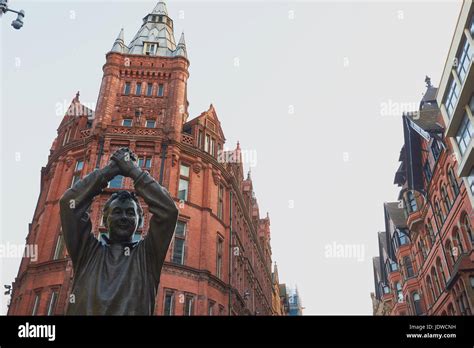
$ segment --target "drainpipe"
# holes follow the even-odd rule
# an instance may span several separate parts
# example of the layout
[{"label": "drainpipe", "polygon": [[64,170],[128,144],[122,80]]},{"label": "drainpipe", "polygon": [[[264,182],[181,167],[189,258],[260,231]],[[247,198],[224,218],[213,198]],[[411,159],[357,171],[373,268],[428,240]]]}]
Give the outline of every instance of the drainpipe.
[{"label": "drainpipe", "polygon": [[229,221],[230,229],[229,227],[230,232],[229,243],[229,284],[228,313],[229,317],[231,314],[231,309],[232,289],[231,277],[232,275],[232,224],[232,199],[233,197],[232,190],[230,190],[230,200],[229,198],[230,205],[229,209],[230,215]]}]

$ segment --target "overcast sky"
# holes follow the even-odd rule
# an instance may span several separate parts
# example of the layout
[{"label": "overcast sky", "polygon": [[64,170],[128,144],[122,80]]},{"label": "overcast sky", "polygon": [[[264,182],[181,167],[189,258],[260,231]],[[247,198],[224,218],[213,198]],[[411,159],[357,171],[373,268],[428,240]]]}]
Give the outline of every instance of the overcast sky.
[{"label": "overcast sky", "polygon": [[[442,72],[461,5],[461,0],[412,2],[362,1],[264,1],[171,1],[167,2],[169,14],[174,20],[176,41],[184,29],[190,65],[188,92],[190,120],[214,104],[230,149],[239,140],[243,149],[257,152],[257,161],[252,176],[262,218],[268,210],[270,216],[273,259],[277,261],[281,282],[298,286],[306,314],[372,314],[370,295],[374,287],[371,258],[377,255],[377,232],[384,229],[383,202],[397,199],[397,187],[392,184],[402,142],[401,112],[415,109],[425,89],[424,78],[429,75],[436,86]],[[0,19],[0,105],[1,119],[0,202],[1,242],[4,246],[24,243],[38,198],[41,167],[46,165],[50,147],[63,114],[58,105],[67,106],[79,89],[82,102],[94,106],[97,100],[105,58],[122,26],[127,45],[139,29],[143,17],[153,9],[157,1],[10,1],[11,8],[26,10],[25,25],[19,32],[9,25],[15,17],[11,12]],[[1,285],[11,283],[17,274],[20,258],[1,257]],[[1,293],[1,313],[5,313],[7,296]],[[345,248],[344,254],[336,254],[340,248]]]}]

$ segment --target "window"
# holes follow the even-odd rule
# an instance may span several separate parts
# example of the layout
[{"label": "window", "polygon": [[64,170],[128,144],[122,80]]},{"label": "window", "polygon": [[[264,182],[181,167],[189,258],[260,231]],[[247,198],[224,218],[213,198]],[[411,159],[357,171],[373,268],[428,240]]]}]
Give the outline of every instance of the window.
[{"label": "window", "polygon": [[217,246],[216,251],[217,249],[216,258],[216,274],[218,278],[222,278],[222,271],[223,251],[223,240],[219,235],[217,238]]},{"label": "window", "polygon": [[449,197],[446,190],[445,185],[443,184],[440,189],[441,191],[442,201],[446,212],[449,212],[451,208],[452,204],[452,202]]},{"label": "window", "polygon": [[131,90],[131,84],[130,82],[126,82],[124,88],[124,93],[125,95],[129,95]]},{"label": "window", "polygon": [[175,229],[174,238],[173,251],[172,255],[172,259],[171,261],[177,264],[184,264],[185,248],[186,229],[186,225],[183,221],[178,221]]},{"label": "window", "polygon": [[470,191],[474,196],[474,167],[473,167],[470,172],[468,177],[467,178],[468,183]]},{"label": "window", "polygon": [[40,300],[40,293],[35,293],[35,297],[33,305],[32,314],[33,316],[38,314],[37,313],[38,309]]},{"label": "window", "polygon": [[155,120],[147,120],[146,123],[146,128],[155,128],[156,123]]},{"label": "window", "polygon": [[451,79],[449,86],[448,94],[446,96],[445,101],[445,105],[447,112],[449,118],[451,118],[453,114],[454,110],[455,107],[459,98],[459,91],[455,80]]},{"label": "window", "polygon": [[54,312],[57,300],[58,295],[57,290],[54,290],[51,294],[51,295],[48,307],[47,315],[49,316],[54,315]]},{"label": "window", "polygon": [[390,289],[389,286],[388,286],[384,284],[381,285],[383,293],[384,294],[388,294],[390,293]]},{"label": "window", "polygon": [[147,90],[146,95],[148,96],[152,96],[153,83],[152,85],[152,83],[148,83],[147,86]]},{"label": "window", "polygon": [[441,226],[444,222],[445,217],[444,214],[440,208],[439,204],[436,200],[435,205],[435,207],[436,215],[440,223]]},{"label": "window", "polygon": [[204,150],[209,153],[210,149],[210,137],[211,136],[207,135],[205,137],[205,146]]},{"label": "window", "polygon": [[144,42],[144,54],[147,55],[155,55],[157,50],[158,44],[156,43],[150,43],[146,42],[145,44]]},{"label": "window", "polygon": [[139,157],[138,161],[138,165],[140,168],[149,170],[151,167],[152,158],[150,157]]},{"label": "window", "polygon": [[464,253],[464,250],[461,238],[460,237],[459,232],[456,228],[456,230],[453,234],[453,243],[455,248],[457,248],[457,254],[456,256],[460,257],[460,254]]},{"label": "window", "polygon": [[182,164],[180,166],[180,175],[178,191],[178,199],[186,201],[188,199],[189,179],[189,166]]},{"label": "window", "polygon": [[429,236],[432,247],[433,246],[435,242],[435,236],[432,224],[430,219],[428,219],[427,224],[426,223],[425,228]]},{"label": "window", "polygon": [[163,84],[159,84],[158,86],[158,90],[157,95],[158,97],[162,97],[164,94],[164,86]]},{"label": "window", "polygon": [[428,288],[429,288],[432,299],[432,302],[435,302],[437,297],[436,296],[431,279],[431,278],[428,274],[427,279]]},{"label": "window", "polygon": [[189,295],[186,295],[185,299],[184,310],[184,315],[186,316],[190,316],[194,314],[194,300],[193,296]]},{"label": "window", "polygon": [[465,213],[464,218],[461,224],[463,229],[464,229],[470,238],[472,244],[474,245],[474,234],[470,220],[468,215],[466,214]]},{"label": "window", "polygon": [[431,275],[434,281],[435,290],[436,296],[435,298],[437,298],[440,293],[441,295],[441,290],[438,276],[433,266],[431,270]]},{"label": "window", "polygon": [[133,126],[132,125],[132,119],[123,119],[122,124],[122,126],[129,127]]},{"label": "window", "polygon": [[421,300],[420,295],[416,292],[412,295],[414,311],[415,315],[420,315],[423,313],[421,305]]},{"label": "window", "polygon": [[121,175],[116,175],[108,184],[108,188],[111,188],[118,189],[123,187],[123,183],[124,177]]},{"label": "window", "polygon": [[399,242],[401,247],[402,246],[405,245],[409,243],[409,240],[407,232],[405,229],[397,229]]},{"label": "window", "polygon": [[389,262],[390,272],[393,272],[398,270],[398,264],[390,259],[389,258]]},{"label": "window", "polygon": [[441,149],[437,140],[435,139],[433,139],[431,146],[431,150],[435,161],[437,161],[441,153]]},{"label": "window", "polygon": [[421,251],[422,259],[423,261],[427,258],[428,254],[426,246],[424,241],[423,238],[420,237],[419,244],[419,248]]},{"label": "window", "polygon": [[396,291],[397,299],[397,300],[399,303],[403,302],[403,298],[402,287],[400,283],[401,282],[396,282],[394,287]]},{"label": "window", "polygon": [[[141,233],[137,232],[133,234],[132,238],[132,242],[138,242],[140,241],[142,236],[141,237]],[[143,221],[145,220],[141,219],[141,223],[139,227],[143,227]]]},{"label": "window", "polygon": [[64,252],[63,254],[64,248],[64,241],[62,233],[61,232],[58,236],[57,240],[53,257],[53,260],[57,260],[64,257]]},{"label": "window", "polygon": [[443,267],[442,267],[440,258],[438,257],[436,261],[436,264],[437,270],[440,276],[442,281],[443,281],[443,286],[447,285],[446,284],[446,275],[445,275]]},{"label": "window", "polygon": [[217,215],[219,219],[222,219],[223,217],[223,200],[224,190],[224,186],[221,184],[218,189],[218,204]]},{"label": "window", "polygon": [[473,288],[474,290],[474,277],[472,276],[471,275],[470,280],[471,288]]},{"label": "window", "polygon": [[165,293],[164,302],[164,307],[163,305],[164,310],[163,315],[168,316],[174,315],[174,293],[170,291],[166,291]]},{"label": "window", "polygon": [[467,75],[474,51],[472,47],[467,39],[464,39],[464,42],[462,50],[458,59],[458,63],[457,70],[456,68],[461,83],[463,83]]},{"label": "window", "polygon": [[201,149],[202,149],[203,143],[203,133],[200,129],[199,131],[198,134],[198,148]]},{"label": "window", "polygon": [[423,167],[423,169],[425,177],[427,184],[431,181],[432,175],[431,167],[428,161],[426,161]]},{"label": "window", "polygon": [[465,113],[462,120],[460,125],[457,131],[455,139],[459,149],[459,150],[462,156],[465,152],[470,143],[474,133],[474,128],[467,114],[468,113]]},{"label": "window", "polygon": [[417,205],[416,200],[414,196],[412,191],[408,191],[407,193],[408,205],[410,212],[411,213],[416,212],[417,208]]},{"label": "window", "polygon": [[210,143],[210,154],[213,156],[215,156],[215,139],[213,138],[211,138]]},{"label": "window", "polygon": [[448,177],[451,188],[455,198],[456,197],[457,197],[459,193],[460,192],[458,183],[455,176],[452,168],[449,168],[448,173]]},{"label": "window", "polygon": [[142,83],[141,82],[137,82],[136,87],[136,94],[137,96],[141,95],[142,85]]},{"label": "window", "polygon": [[403,261],[405,268],[405,278],[409,278],[414,276],[414,272],[412,262],[409,256],[405,256],[403,259]]},{"label": "window", "polygon": [[74,186],[75,183],[81,179],[81,175],[84,164],[85,163],[81,160],[80,160],[76,162],[76,165],[74,170],[73,177],[71,185],[71,187]]},{"label": "window", "polygon": [[445,244],[445,251],[448,255],[449,256],[448,260],[451,262],[450,266],[454,265],[456,260],[454,256],[455,252],[454,251],[450,240],[448,239]]},{"label": "window", "polygon": [[208,310],[208,314],[209,316],[213,316],[214,314],[215,302],[211,301],[209,301]]}]

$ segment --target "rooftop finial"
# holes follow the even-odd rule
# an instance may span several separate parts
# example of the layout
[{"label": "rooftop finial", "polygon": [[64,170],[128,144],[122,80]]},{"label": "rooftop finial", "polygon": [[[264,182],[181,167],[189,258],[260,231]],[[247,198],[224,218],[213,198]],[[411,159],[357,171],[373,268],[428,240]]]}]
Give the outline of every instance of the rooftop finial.
[{"label": "rooftop finial", "polygon": [[433,87],[432,86],[431,82],[431,78],[427,75],[426,74],[425,79],[426,87],[429,88]]},{"label": "rooftop finial", "polygon": [[77,91],[76,95],[74,99],[74,101],[79,102],[80,92],[81,91]]}]

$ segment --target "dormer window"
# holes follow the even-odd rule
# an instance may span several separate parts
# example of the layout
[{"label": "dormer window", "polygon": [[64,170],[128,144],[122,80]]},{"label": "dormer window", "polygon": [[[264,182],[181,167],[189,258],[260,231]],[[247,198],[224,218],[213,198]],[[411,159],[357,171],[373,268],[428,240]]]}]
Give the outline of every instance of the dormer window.
[{"label": "dormer window", "polygon": [[157,50],[158,46],[158,44],[156,43],[151,43],[145,42],[144,45],[144,54],[147,55],[156,55]]},{"label": "dormer window", "polygon": [[159,22],[163,22],[163,16],[159,16]]}]

